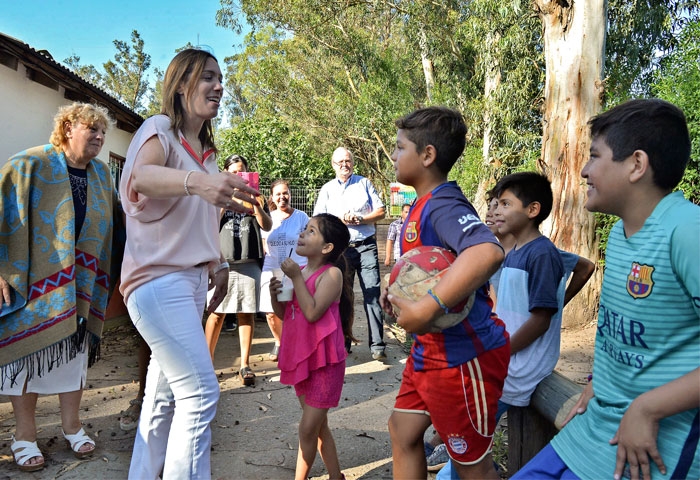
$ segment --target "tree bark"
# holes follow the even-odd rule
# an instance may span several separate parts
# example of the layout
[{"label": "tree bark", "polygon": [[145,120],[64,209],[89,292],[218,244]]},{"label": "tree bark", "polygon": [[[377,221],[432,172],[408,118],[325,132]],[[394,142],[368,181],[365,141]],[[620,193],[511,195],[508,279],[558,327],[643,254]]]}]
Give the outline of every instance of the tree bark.
[{"label": "tree bark", "polygon": [[[585,209],[586,193],[580,173],[588,157],[590,146],[588,120],[601,111],[603,87],[601,80],[603,66],[606,22],[605,0],[567,1],[535,0],[544,29],[546,74],[541,167],[552,183],[554,202],[552,213],[542,227],[543,232],[560,248],[598,262],[598,240],[594,216]],[[584,325],[595,320],[600,291],[602,272],[597,270],[587,284],[569,305],[564,316],[564,326],[571,327]]]},{"label": "tree bark", "polygon": [[432,92],[435,82],[433,66],[433,63],[430,57],[428,42],[424,27],[421,26],[419,34],[419,42],[421,54],[421,60],[426,86],[426,95],[429,102],[432,101]]},{"label": "tree bark", "polygon": [[486,164],[492,163],[491,155],[492,139],[492,131],[491,116],[494,105],[494,95],[501,83],[501,70],[499,62],[494,52],[496,50],[500,36],[499,32],[494,32],[487,35],[486,42],[486,46],[484,50],[484,69],[485,73],[484,86],[484,106],[483,117],[484,127],[482,153],[482,158]]},{"label": "tree bark", "polygon": [[482,159],[487,172],[492,172],[480,180],[475,198],[473,200],[473,205],[483,218],[486,213],[488,207],[486,203],[486,193],[489,187],[494,183],[493,168],[501,167],[498,161],[492,157],[493,137],[492,112],[495,104],[494,95],[502,81],[501,66],[494,52],[498,47],[500,36],[499,32],[487,35],[483,61],[485,74],[484,87],[483,131]]}]

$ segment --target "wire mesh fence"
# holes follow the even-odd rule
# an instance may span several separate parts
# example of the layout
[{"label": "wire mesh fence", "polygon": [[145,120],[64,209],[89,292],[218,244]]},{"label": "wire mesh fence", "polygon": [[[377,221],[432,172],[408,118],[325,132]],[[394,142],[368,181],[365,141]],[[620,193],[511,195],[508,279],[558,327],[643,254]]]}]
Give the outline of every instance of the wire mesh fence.
[{"label": "wire mesh fence", "polygon": [[[305,185],[304,179],[296,179],[294,180],[289,180],[292,207],[304,211],[307,215],[311,216],[317,198],[320,191],[320,187]],[[118,188],[123,168],[124,158],[110,155],[109,167],[116,186]],[[271,193],[270,185],[273,181],[262,179],[259,186],[259,190],[268,200]],[[319,184],[325,183],[325,181]]]},{"label": "wire mesh fence", "polygon": [[[290,202],[293,208],[304,211],[308,216],[312,216],[314,206],[318,197],[320,191],[320,187],[312,187],[296,184],[289,182],[290,194]],[[270,186],[271,181],[264,184],[261,182],[258,190],[268,199],[271,193]]]},{"label": "wire mesh fence", "polygon": [[[318,197],[321,187],[315,185],[311,185],[304,179],[288,179],[291,196],[291,203],[293,208],[304,211],[307,215],[312,216],[314,206]],[[118,187],[123,167],[124,159],[116,156],[110,156],[109,166],[116,185]],[[385,201],[390,199],[390,202],[386,202],[387,216],[398,216],[400,212],[400,202],[395,207],[392,195],[385,195],[380,192]],[[271,180],[261,178],[259,190],[266,199],[269,199],[271,192],[270,188]],[[318,182],[314,182],[318,185],[323,185],[329,179]],[[397,207],[399,211],[393,212]]]}]

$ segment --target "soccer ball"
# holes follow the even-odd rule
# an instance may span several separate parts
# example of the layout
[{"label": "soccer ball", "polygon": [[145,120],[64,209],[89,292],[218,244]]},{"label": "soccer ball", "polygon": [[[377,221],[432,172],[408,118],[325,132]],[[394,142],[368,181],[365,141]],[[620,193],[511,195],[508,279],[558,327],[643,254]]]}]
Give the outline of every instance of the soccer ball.
[{"label": "soccer ball", "polygon": [[[408,251],[400,258],[390,272],[388,292],[393,295],[415,301],[421,298],[440,281],[442,277],[457,257],[451,251],[437,246],[420,246]],[[475,291],[469,297],[451,308],[449,313],[440,316],[432,322],[431,332],[438,332],[462,322],[466,317],[474,302]],[[395,314],[399,315],[400,311],[394,306]]]}]

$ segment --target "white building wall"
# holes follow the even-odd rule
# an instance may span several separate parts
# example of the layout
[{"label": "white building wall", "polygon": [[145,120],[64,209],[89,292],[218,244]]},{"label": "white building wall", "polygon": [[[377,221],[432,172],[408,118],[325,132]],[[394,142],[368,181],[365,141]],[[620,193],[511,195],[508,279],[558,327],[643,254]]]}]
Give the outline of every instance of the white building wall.
[{"label": "white building wall", "polygon": [[[64,97],[64,88],[60,86],[58,91],[35,82],[27,78],[25,66],[20,63],[16,71],[4,65],[0,64],[0,143],[0,165],[4,164],[10,156],[28,148],[49,143],[49,137],[53,128],[53,119],[59,106],[72,103]],[[105,143],[99,158],[108,164],[110,151],[125,158],[132,134],[114,127],[107,132]]]}]

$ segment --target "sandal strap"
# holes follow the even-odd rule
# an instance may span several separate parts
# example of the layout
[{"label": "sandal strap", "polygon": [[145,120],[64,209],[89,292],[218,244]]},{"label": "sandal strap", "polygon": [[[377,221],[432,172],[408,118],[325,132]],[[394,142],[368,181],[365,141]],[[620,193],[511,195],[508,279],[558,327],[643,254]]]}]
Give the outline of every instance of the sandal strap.
[{"label": "sandal strap", "polygon": [[86,444],[96,445],[94,441],[87,434],[82,427],[77,433],[73,434],[67,434],[62,430],[63,435],[66,440],[71,444],[71,448],[74,452],[78,452],[81,447]]},{"label": "sandal strap", "polygon": [[124,431],[130,431],[138,427],[138,424],[141,413],[143,401],[142,399],[134,399],[129,402],[130,406],[125,410],[120,412],[119,423],[120,429]]},{"label": "sandal strap", "polygon": [[43,455],[39,449],[36,441],[32,442],[19,440],[15,440],[14,435],[12,438],[11,450],[13,454],[15,461],[18,465],[23,466],[31,459],[37,457],[41,457],[43,460]]}]

